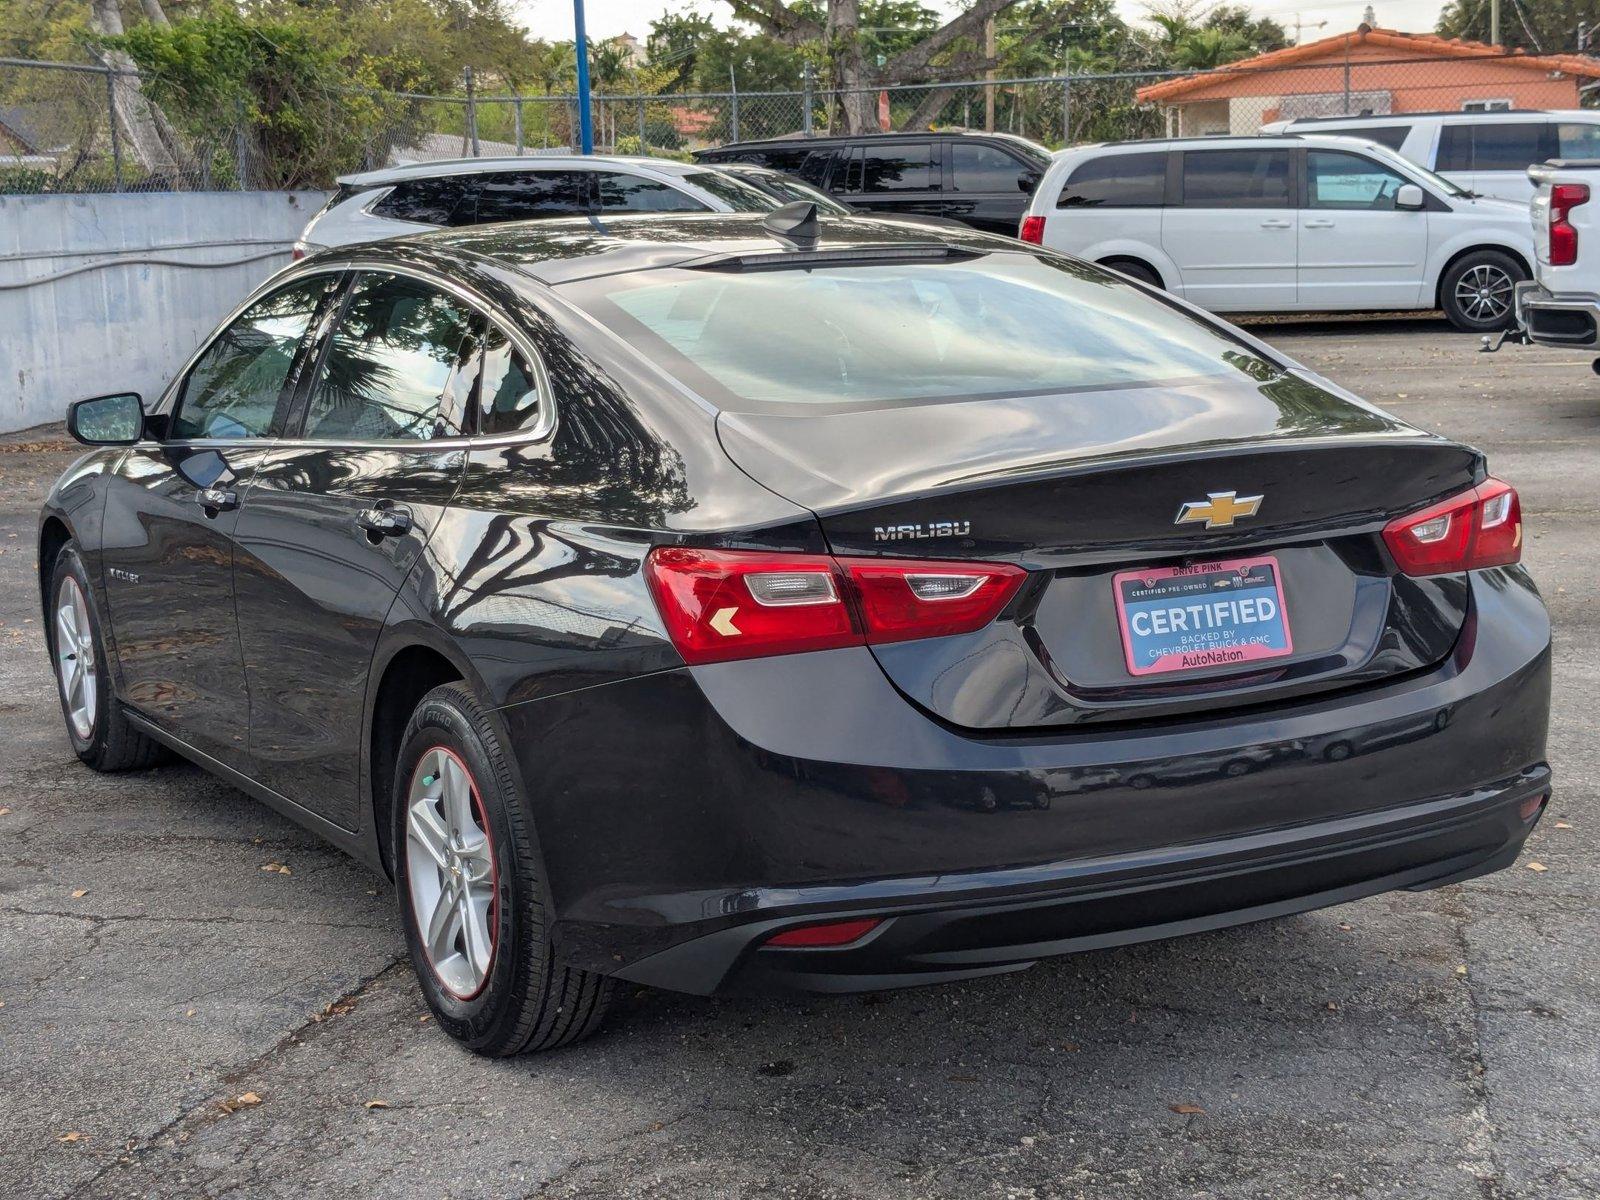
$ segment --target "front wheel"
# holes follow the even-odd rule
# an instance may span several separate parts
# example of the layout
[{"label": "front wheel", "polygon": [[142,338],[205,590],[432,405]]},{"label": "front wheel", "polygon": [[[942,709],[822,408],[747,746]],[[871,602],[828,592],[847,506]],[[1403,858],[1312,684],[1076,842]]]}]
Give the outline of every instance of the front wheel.
[{"label": "front wheel", "polygon": [[1450,266],[1441,283],[1441,303],[1446,316],[1456,328],[1470,332],[1494,332],[1508,327],[1513,321],[1514,286],[1527,278],[1527,273],[1516,259],[1502,251],[1480,250],[1465,255]]},{"label": "front wheel", "polygon": [[171,755],[164,747],[134,728],[125,715],[122,705],[112,692],[102,627],[89,581],[76,541],[69,541],[61,548],[53,567],[47,613],[47,637],[69,740],[77,757],[93,769],[105,772],[144,768],[166,761]]},{"label": "front wheel", "polygon": [[428,692],[413,714],[398,758],[393,805],[396,885],[410,957],[428,1003],[443,1030],[475,1052],[496,1057],[564,1046],[588,1036],[601,1025],[613,989],[609,978],[562,965],[552,951],[532,818],[495,729],[467,687],[452,683]]}]

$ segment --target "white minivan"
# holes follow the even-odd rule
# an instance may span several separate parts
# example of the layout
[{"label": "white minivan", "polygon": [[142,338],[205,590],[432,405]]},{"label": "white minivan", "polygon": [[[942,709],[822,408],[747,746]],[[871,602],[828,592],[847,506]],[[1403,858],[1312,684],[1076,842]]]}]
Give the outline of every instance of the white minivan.
[{"label": "white minivan", "polygon": [[1263,125],[1261,132],[1329,133],[1360,137],[1384,145],[1411,161],[1440,174],[1462,188],[1485,195],[1521,202],[1531,200],[1535,190],[1527,175],[1529,166],[1556,158],[1587,159],[1600,156],[1600,110],[1519,110],[1505,109],[1302,118]]},{"label": "white minivan", "polygon": [[1474,196],[1373,142],[1339,136],[1282,135],[1167,139],[1076,147],[1057,154],[1033,196],[1020,230],[1021,239],[1107,265],[1217,312],[1304,312],[1442,309],[1456,327],[1481,333],[1502,328],[1511,320],[1513,287],[1530,276],[1534,249],[1526,206]]}]

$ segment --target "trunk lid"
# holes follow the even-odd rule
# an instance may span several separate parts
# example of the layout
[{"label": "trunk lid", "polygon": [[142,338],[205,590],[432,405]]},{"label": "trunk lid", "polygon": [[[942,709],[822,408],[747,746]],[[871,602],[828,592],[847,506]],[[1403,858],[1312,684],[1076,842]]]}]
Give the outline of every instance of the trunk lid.
[{"label": "trunk lid", "polygon": [[[1255,703],[1380,680],[1436,664],[1451,652],[1466,617],[1467,586],[1460,575],[1415,580],[1395,573],[1380,536],[1387,520],[1472,485],[1483,471],[1477,451],[1414,429],[1306,374],[1265,372],[1255,381],[1210,377],[1179,385],[808,413],[722,413],[717,424],[725,449],[755,480],[816,513],[834,554],[1017,563],[1032,577],[996,622],[973,634],[873,647],[886,673],[909,698],[948,722],[975,730],[1021,730],[1091,721],[1141,720]],[[1134,666],[1141,599],[1171,589],[1258,585],[1272,582],[1287,625],[1270,656],[1141,673]],[[1214,520],[1175,523],[1182,506],[1194,504]]]}]

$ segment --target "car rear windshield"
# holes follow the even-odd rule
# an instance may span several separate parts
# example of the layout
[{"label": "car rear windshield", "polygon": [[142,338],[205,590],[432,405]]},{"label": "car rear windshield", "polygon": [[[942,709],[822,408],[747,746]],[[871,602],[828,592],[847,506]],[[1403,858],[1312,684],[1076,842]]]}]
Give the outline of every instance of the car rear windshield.
[{"label": "car rear windshield", "polygon": [[998,251],[975,258],[872,262],[756,271],[669,269],[576,282],[562,290],[646,357],[723,410],[744,412],[799,405],[857,406],[948,399],[971,399],[1158,384],[1188,378],[1245,373],[1259,379],[1278,370],[1214,328],[1093,266]]}]

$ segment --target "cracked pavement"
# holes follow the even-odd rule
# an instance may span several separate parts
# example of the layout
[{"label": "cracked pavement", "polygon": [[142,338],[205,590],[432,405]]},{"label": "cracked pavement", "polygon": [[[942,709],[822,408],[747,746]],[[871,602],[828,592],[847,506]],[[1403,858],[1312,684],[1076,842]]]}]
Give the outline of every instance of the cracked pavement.
[{"label": "cracked pavement", "polygon": [[381,1196],[1021,1198],[1374,1197],[1560,1200],[1600,1195],[1600,991],[1597,846],[1600,842],[1595,457],[1600,448],[1600,385],[1585,355],[1511,346],[1491,358],[1435,320],[1272,323],[1256,330],[1313,367],[1408,419],[1479,445],[1522,493],[1530,535],[1526,557],[1556,617],[1556,701],[1551,740],[1557,795],[1520,863],[1497,875],[1428,893],[1393,895],[1260,925],[1046,962],[1028,972],[962,985],[852,998],[716,1001],[645,991],[628,993],[596,1040],[552,1055],[489,1063],[460,1051],[433,1027],[405,961],[389,885],[235,790],[186,765],[108,778],[79,767],[68,750],[39,627],[33,540],[38,500],[71,454],[50,430],[0,440],[0,742],[8,750],[0,812],[0,1195],[10,1197]]}]

